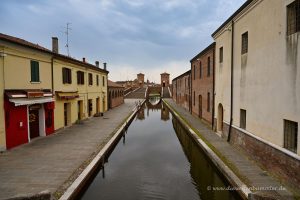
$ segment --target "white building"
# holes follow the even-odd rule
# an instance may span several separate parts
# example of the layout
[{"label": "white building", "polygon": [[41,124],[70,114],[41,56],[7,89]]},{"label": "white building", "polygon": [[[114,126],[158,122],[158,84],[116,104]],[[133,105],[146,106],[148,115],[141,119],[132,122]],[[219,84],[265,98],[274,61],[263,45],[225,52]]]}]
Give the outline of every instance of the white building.
[{"label": "white building", "polygon": [[230,142],[241,147],[246,151],[256,160],[260,161],[265,167],[286,180],[290,178],[293,183],[300,185],[300,139],[299,134],[300,112],[300,0],[248,0],[226,21],[212,34],[216,43],[215,94],[215,120],[217,120],[217,131],[222,133],[223,137],[228,138],[230,132],[229,138]]}]

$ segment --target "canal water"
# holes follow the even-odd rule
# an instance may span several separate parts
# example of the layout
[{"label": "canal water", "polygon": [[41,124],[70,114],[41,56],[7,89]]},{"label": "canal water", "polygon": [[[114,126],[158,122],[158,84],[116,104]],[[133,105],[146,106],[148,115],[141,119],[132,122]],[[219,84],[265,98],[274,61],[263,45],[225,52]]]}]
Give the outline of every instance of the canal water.
[{"label": "canal water", "polygon": [[225,190],[221,191],[213,191],[214,187],[225,187],[229,186],[228,184],[213,165],[185,131],[181,125],[171,114],[165,105],[160,102],[158,104],[159,99],[151,99],[150,102],[145,103],[143,107],[137,114],[134,120],[118,143],[102,169],[98,173],[91,182],[85,191],[78,199],[90,200],[94,199],[109,200],[132,200],[147,199],[174,200],[178,199],[187,200],[196,200],[200,199],[204,200],[219,199],[225,200],[232,199],[239,199],[237,194]]}]

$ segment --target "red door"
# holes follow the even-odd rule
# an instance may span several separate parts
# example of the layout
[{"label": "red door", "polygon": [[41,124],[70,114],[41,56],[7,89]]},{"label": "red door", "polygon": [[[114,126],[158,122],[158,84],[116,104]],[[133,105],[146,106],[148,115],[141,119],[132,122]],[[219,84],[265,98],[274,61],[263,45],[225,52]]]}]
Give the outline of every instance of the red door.
[{"label": "red door", "polygon": [[32,139],[39,136],[39,111],[38,109],[30,108],[29,111],[29,118],[30,134],[30,138]]}]

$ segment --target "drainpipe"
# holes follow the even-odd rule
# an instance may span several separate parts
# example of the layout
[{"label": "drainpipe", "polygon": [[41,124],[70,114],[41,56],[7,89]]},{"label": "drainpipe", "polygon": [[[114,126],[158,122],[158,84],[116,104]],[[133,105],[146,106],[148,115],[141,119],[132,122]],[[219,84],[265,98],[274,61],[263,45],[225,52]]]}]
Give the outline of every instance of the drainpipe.
[{"label": "drainpipe", "polygon": [[53,64],[54,60],[52,55],[51,60],[51,87],[53,95],[54,93],[54,75],[53,77],[54,73],[54,68],[53,70],[54,66],[54,62]]},{"label": "drainpipe", "polygon": [[[190,78],[190,93],[189,97],[190,111],[191,115],[192,113],[192,101],[193,97],[192,96],[192,87],[193,89],[192,84],[193,86],[192,81],[192,70],[193,72],[192,65],[192,61],[191,64],[191,70],[189,80]],[[195,74],[194,75],[195,77]]]},{"label": "drainpipe", "polygon": [[215,58],[216,60],[215,55],[215,48],[214,46],[213,53],[213,91],[212,96],[213,100],[212,111],[212,131],[214,128],[214,120],[215,104]]},{"label": "drainpipe", "polygon": [[230,142],[231,133],[233,117],[233,78],[234,74],[233,76],[234,58],[234,22],[232,19],[231,24],[231,85],[230,104],[230,122],[229,129],[228,133],[227,142]]}]

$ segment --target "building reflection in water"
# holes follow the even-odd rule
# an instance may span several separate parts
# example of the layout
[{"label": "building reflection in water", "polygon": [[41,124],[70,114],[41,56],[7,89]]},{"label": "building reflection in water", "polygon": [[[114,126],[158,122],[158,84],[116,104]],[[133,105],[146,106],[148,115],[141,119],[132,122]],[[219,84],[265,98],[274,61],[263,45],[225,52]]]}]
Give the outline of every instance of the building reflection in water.
[{"label": "building reflection in water", "polygon": [[[216,191],[206,189],[211,187],[224,187],[224,180],[222,180],[220,174],[217,169],[205,154],[199,147],[176,118],[172,117],[173,127],[179,140],[184,152],[190,163],[190,173],[192,178],[195,183],[201,199],[240,199],[235,193],[230,193],[230,191],[222,190],[224,191]],[[226,188],[229,184],[225,186]]]},{"label": "building reflection in water", "polygon": [[152,112],[155,111],[160,111],[161,113],[161,120],[166,121],[168,121],[170,118],[170,112],[168,108],[162,102],[160,97],[158,96],[154,97],[151,97],[144,103],[139,111],[138,111],[136,119],[139,120],[144,120],[145,118],[145,111],[147,112],[147,116],[148,118],[149,114],[150,109]]}]

